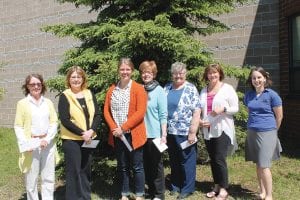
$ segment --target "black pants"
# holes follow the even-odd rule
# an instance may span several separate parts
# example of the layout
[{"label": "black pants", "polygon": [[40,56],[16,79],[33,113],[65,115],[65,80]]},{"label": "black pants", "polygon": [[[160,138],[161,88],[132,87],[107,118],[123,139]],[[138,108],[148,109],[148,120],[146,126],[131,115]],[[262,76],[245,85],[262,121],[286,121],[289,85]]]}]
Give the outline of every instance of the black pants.
[{"label": "black pants", "polygon": [[226,158],[229,148],[230,143],[231,145],[230,138],[223,132],[221,136],[217,138],[212,138],[209,140],[205,140],[206,147],[211,160],[210,162],[211,166],[212,176],[213,174],[214,183],[217,184],[221,187],[227,189],[228,187],[228,171],[226,159]]},{"label": "black pants", "polygon": [[146,182],[148,186],[148,191],[149,195],[153,198],[156,197],[162,199],[164,199],[165,186],[164,171],[162,155],[152,141],[154,139],[147,139],[147,141],[144,146],[144,164],[145,176]]},{"label": "black pants", "polygon": [[64,140],[62,145],[65,157],[66,171],[66,187],[65,200],[91,200],[91,164],[92,159],[91,150],[87,148],[82,148],[81,146],[84,141]]}]

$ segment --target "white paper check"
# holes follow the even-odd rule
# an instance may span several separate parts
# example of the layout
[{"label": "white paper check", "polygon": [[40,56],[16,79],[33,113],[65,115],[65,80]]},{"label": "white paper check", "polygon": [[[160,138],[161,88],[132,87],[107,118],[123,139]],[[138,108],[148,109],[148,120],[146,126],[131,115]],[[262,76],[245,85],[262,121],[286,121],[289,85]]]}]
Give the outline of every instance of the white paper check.
[{"label": "white paper check", "polygon": [[91,140],[91,143],[89,144],[88,145],[85,141],[82,145],[82,147],[89,148],[96,148],[100,140]]},{"label": "white paper check", "polygon": [[161,138],[156,138],[152,140],[155,145],[160,152],[161,152],[165,151],[168,147],[165,143],[161,143]]}]

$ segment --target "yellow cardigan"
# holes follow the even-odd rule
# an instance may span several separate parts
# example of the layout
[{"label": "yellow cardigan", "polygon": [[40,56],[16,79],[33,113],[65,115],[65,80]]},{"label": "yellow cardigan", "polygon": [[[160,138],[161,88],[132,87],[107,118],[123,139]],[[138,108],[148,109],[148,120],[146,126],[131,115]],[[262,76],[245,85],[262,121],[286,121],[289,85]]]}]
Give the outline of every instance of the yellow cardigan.
[{"label": "yellow cardigan", "polygon": [[[83,110],[81,106],[76,98],[75,94],[70,90],[72,89],[67,89],[62,93],[64,93],[68,101],[70,106],[69,111],[70,109],[70,115],[72,123],[79,127],[83,130],[87,130],[86,123],[86,121]],[[86,102],[90,118],[89,121],[91,127],[93,120],[95,112],[95,108],[92,94],[90,90],[86,89],[82,90]],[[79,136],[73,133],[66,128],[61,124],[61,138],[63,139],[78,140],[84,140]],[[97,133],[93,132],[93,137],[95,137]]]},{"label": "yellow cardigan", "polygon": [[[19,101],[18,100],[16,111],[15,122],[15,126],[19,126],[24,128],[24,133],[26,138],[30,139],[31,137],[31,129],[32,119],[30,105],[27,99],[28,98],[24,98]],[[19,167],[22,173],[26,173],[30,170],[32,162],[32,152],[25,152],[20,154],[19,159]],[[57,123],[58,120],[56,112],[53,104],[51,100],[46,98],[44,98],[47,103],[49,108],[50,118],[50,124]]]}]

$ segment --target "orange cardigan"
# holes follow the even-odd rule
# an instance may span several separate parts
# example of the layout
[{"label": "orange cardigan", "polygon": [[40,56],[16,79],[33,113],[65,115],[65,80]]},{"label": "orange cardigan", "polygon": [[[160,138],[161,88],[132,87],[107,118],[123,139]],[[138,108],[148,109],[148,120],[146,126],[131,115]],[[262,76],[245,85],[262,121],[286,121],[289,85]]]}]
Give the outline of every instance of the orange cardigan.
[{"label": "orange cardigan", "polygon": [[[132,142],[133,149],[136,149],[142,146],[146,141],[146,130],[144,121],[144,117],[146,112],[147,106],[147,94],[142,85],[141,85],[134,81],[132,81],[130,92],[130,97],[128,115],[127,121],[121,125],[122,130],[126,131],[131,130]],[[108,143],[114,147],[114,143],[112,130],[118,127],[114,120],[112,116],[111,109],[111,99],[112,93],[116,86],[114,83],[108,90],[105,100],[104,107],[104,117],[108,125],[110,130],[109,134]]]}]

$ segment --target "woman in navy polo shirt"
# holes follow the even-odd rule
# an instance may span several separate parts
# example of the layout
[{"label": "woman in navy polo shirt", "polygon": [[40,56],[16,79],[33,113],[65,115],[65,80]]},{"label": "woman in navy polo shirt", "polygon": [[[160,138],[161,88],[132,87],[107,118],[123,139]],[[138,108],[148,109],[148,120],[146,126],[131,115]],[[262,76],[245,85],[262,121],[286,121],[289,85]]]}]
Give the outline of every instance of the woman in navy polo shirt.
[{"label": "woman in navy polo shirt", "polygon": [[247,135],[245,151],[245,157],[246,161],[252,161],[256,164],[258,183],[260,188],[259,199],[272,200],[272,176],[270,168],[271,166],[271,161],[279,159],[281,150],[282,150],[277,134],[279,128],[283,117],[282,101],[279,95],[273,90],[268,87],[272,84],[269,74],[261,67],[256,67],[251,70],[248,81],[252,89],[245,94],[244,102],[248,109],[249,115],[247,126]]}]

